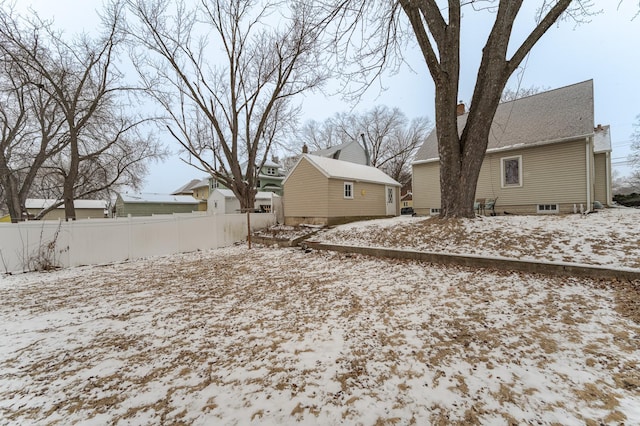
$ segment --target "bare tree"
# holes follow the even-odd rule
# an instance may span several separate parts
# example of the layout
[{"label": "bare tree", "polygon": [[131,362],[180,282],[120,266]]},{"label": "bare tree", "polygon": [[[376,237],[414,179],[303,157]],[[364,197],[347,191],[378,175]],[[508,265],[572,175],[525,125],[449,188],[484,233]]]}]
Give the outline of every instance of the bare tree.
[{"label": "bare tree", "polygon": [[[389,62],[396,67],[406,43],[415,41],[420,49],[435,86],[435,121],[437,134],[440,170],[441,208],[440,218],[474,217],[473,206],[477,181],[488,143],[490,127],[506,83],[534,46],[552,25],[564,17],[580,21],[588,12],[592,0],[541,0],[536,24],[520,44],[510,46],[515,21],[523,4],[523,0],[476,0],[472,1],[400,0],[389,2],[366,2],[362,0],[341,0],[328,5],[323,1],[323,8],[332,7],[340,23],[336,32],[336,40],[342,40],[342,47],[337,50],[345,57],[354,50],[354,45],[360,39],[362,48],[357,51],[355,63],[361,67],[358,76],[378,76]],[[458,130],[456,109],[459,98],[461,27],[463,6],[471,13],[475,10],[484,9],[494,13],[495,19],[484,46],[469,110],[464,128]],[[368,23],[369,31],[362,37],[357,37]],[[369,78],[364,81],[370,84]]]},{"label": "bare tree", "polygon": [[[145,120],[136,118],[127,111],[122,95],[131,89],[121,85],[122,76],[114,64],[117,47],[124,41],[120,34],[122,7],[114,2],[106,9],[103,17],[104,33],[92,39],[86,35],[77,36],[70,42],[66,41],[62,33],[54,29],[52,22],[44,21],[35,14],[17,20],[3,14],[5,24],[0,29],[5,59],[32,81],[44,99],[55,106],[56,115],[46,115],[47,124],[53,121],[59,143],[54,149],[42,154],[42,174],[39,178],[41,192],[55,193],[61,201],[51,206],[49,210],[64,203],[66,219],[75,219],[74,198],[98,193],[118,184],[134,184],[146,173],[145,160],[163,157],[164,151],[154,139],[141,141],[139,137],[129,136]],[[46,142],[43,131],[41,145]]]},{"label": "bare tree", "polygon": [[386,157],[380,167],[383,170],[394,179],[404,185],[410,183],[412,178],[411,163],[417,150],[422,144],[433,127],[431,121],[426,118],[415,118],[406,126],[394,134],[390,139],[388,148],[386,150]]},{"label": "bare tree", "polygon": [[[21,62],[14,59],[38,55],[38,39],[31,33],[22,33],[20,26],[14,17],[11,8],[0,10],[0,56],[2,60],[2,67],[0,71],[0,93],[2,97],[0,104],[0,124],[1,128],[0,151],[0,185],[3,191],[3,199],[9,212],[12,222],[23,220],[26,215],[25,202],[31,191],[36,177],[47,160],[61,151],[67,145],[67,139],[60,137],[62,126],[60,110],[55,100],[44,91],[38,75],[33,73],[21,66]],[[20,34],[23,49],[18,48],[6,34]]]},{"label": "bare tree", "polygon": [[507,102],[526,97],[531,96],[538,93],[549,90],[549,87],[539,87],[534,85],[526,88],[517,88],[505,87],[501,96],[500,102]]},{"label": "bare tree", "polygon": [[369,160],[372,166],[379,168],[401,183],[407,183],[411,180],[410,162],[418,147],[423,143],[432,127],[430,121],[426,118],[416,118],[410,122],[400,109],[379,105],[365,112],[337,113],[323,122],[309,121],[304,124],[298,133],[298,137],[313,151],[322,149],[352,141],[365,144],[370,156]]},{"label": "bare tree", "polygon": [[[523,0],[500,0],[496,6],[493,2],[487,4],[495,9],[495,20],[484,47],[475,87],[465,125],[460,134],[458,128],[456,110],[459,96],[458,89],[460,74],[460,29],[462,3],[457,0],[449,0],[445,16],[434,0],[417,1],[400,0],[400,6],[408,18],[435,85],[436,99],[435,107],[440,165],[441,217],[474,217],[473,205],[478,177],[487,147],[490,127],[507,81],[545,32],[565,13],[574,15],[581,14],[588,5],[583,1],[561,0],[541,3],[540,18],[534,28],[519,46],[509,55],[508,49],[515,20],[522,6]],[[482,2],[470,2],[475,7]]]},{"label": "bare tree", "polygon": [[[139,190],[148,171],[149,162],[166,157],[166,150],[151,132],[143,132],[141,126],[145,120],[133,121],[129,116],[108,116],[119,111],[115,108],[105,108],[87,127],[79,144],[79,160],[78,173],[73,188],[74,198],[90,198],[109,199],[111,194],[124,186]],[[49,195],[44,197],[57,199],[64,191],[65,184],[68,179],[68,152],[63,150],[60,154],[51,157],[42,170],[38,190]],[[39,212],[35,219],[42,218],[45,214],[59,206],[63,202],[58,202]]]},{"label": "bare tree", "polygon": [[285,129],[292,124],[299,110],[291,102],[296,95],[319,86],[328,76],[319,43],[325,21],[302,1],[282,2],[257,2],[249,0],[198,0],[193,8],[182,1],[156,0],[128,0],[128,6],[138,20],[130,23],[128,32],[138,49],[134,54],[141,79],[148,92],[166,111],[170,119],[167,129],[187,154],[186,162],[212,175],[235,193],[244,209],[253,207],[256,189],[257,174],[274,143],[278,143]]}]

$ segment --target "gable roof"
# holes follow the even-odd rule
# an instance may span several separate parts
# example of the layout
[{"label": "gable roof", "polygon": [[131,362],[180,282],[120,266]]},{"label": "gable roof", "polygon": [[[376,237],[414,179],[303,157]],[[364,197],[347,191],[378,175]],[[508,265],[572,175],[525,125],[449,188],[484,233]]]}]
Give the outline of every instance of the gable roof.
[{"label": "gable roof", "polygon": [[193,179],[187,183],[171,193],[171,195],[192,194],[193,192],[193,186],[199,183],[201,179]]},{"label": "gable roof", "polygon": [[332,158],[339,151],[340,151],[354,143],[358,144],[356,140],[352,140],[332,147],[311,152],[310,154],[318,156]]},{"label": "gable roof", "polygon": [[300,162],[306,160],[328,178],[342,179],[359,182],[365,182],[382,184],[394,186],[402,186],[396,181],[379,169],[373,167],[335,159],[309,154],[303,154],[284,181],[283,184],[290,178]]},{"label": "gable roof", "polygon": [[[583,82],[503,103],[498,106],[490,131],[487,152],[521,148],[528,145],[553,143],[577,139],[593,135],[594,117],[593,80],[588,80]],[[436,128],[427,138],[416,154],[413,163],[436,161],[438,157]],[[461,133],[469,114],[465,114],[458,117],[458,128]]]}]

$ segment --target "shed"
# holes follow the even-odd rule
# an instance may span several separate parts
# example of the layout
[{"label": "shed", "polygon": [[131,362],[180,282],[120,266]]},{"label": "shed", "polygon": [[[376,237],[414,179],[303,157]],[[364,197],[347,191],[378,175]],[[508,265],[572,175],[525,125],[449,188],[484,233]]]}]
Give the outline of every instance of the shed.
[{"label": "shed", "polygon": [[190,195],[147,194],[118,194],[116,201],[116,216],[121,217],[130,215],[133,216],[149,216],[157,214],[190,213],[194,211],[198,211],[200,202]]},{"label": "shed", "polygon": [[303,154],[284,181],[284,198],[285,224],[294,225],[303,223],[329,225],[368,218],[394,216],[400,214],[399,199],[400,184],[380,170],[374,167],[307,154]]}]

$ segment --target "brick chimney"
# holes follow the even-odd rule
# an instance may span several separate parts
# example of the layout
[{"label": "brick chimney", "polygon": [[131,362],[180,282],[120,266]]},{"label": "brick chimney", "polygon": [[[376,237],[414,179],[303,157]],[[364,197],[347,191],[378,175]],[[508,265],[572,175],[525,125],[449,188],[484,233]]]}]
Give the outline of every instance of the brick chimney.
[{"label": "brick chimney", "polygon": [[465,104],[461,102],[457,105],[457,107],[456,112],[458,117],[459,116],[462,115],[466,113],[465,106]]},{"label": "brick chimney", "polygon": [[305,144],[303,144],[302,151],[303,154],[307,154],[308,152],[308,146]]}]

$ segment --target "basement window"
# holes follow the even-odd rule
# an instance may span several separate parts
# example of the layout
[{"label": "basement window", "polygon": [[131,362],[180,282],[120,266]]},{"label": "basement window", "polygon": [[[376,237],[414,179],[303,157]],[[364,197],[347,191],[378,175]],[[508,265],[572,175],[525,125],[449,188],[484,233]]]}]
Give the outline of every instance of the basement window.
[{"label": "basement window", "polygon": [[438,216],[440,213],[441,209],[439,208],[431,208],[430,211],[430,216]]},{"label": "basement window", "polygon": [[559,213],[559,205],[557,204],[538,204],[537,207],[537,213],[550,214],[554,214]]},{"label": "basement window", "polygon": [[344,182],[344,198],[347,199],[352,199],[354,198],[353,193],[353,183],[351,182]]}]

